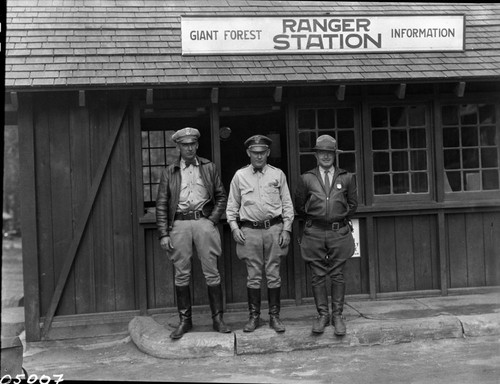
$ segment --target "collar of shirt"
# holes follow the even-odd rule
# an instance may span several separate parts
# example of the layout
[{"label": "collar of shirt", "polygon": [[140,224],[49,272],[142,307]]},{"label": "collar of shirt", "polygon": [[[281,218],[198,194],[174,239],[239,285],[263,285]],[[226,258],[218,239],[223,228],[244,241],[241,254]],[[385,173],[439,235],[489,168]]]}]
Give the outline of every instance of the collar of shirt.
[{"label": "collar of shirt", "polygon": [[197,158],[195,157],[189,164],[183,159],[181,159],[181,165],[182,169],[184,169],[188,167],[192,164],[193,164],[197,166],[199,165]]},{"label": "collar of shirt", "polygon": [[254,174],[258,172],[265,173],[267,168],[267,164],[261,169],[254,168],[252,165],[252,173]]},{"label": "collar of shirt", "polygon": [[324,175],[325,171],[328,171],[329,174],[333,175],[335,171],[335,167],[333,166],[332,165],[329,169],[325,169],[321,167],[319,167],[320,173],[324,178]]}]

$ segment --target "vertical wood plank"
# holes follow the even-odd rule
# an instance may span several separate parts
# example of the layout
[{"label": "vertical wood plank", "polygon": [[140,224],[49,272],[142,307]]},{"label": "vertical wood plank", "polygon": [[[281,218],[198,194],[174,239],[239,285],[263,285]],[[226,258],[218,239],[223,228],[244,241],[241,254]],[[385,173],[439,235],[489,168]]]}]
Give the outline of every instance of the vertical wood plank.
[{"label": "vertical wood plank", "polygon": [[156,292],[155,287],[156,277],[154,265],[155,258],[153,242],[156,240],[154,236],[154,231],[144,228],[144,250],[146,262],[146,279],[147,301],[147,308],[157,308],[156,301]]},{"label": "vertical wood plank", "polygon": [[466,228],[464,214],[451,214],[447,216],[448,230],[448,249],[450,281],[450,288],[454,288],[467,287],[467,265],[466,242]]},{"label": "vertical wood plank", "polygon": [[413,244],[415,279],[415,290],[429,290],[434,288],[432,278],[433,274],[432,265],[432,254],[433,250],[431,233],[431,220],[429,216],[417,216],[413,218]]},{"label": "vertical wood plank", "polygon": [[500,285],[500,213],[496,212],[485,213],[483,223],[483,231],[485,242],[485,263],[486,285],[491,286]]},{"label": "vertical wood plank", "polygon": [[[73,235],[72,211],[71,186],[70,151],[69,122],[68,109],[69,111],[68,94],[54,94],[49,114],[50,144],[50,181],[52,214],[54,265],[54,282],[58,280],[62,270]],[[55,315],[75,314],[74,281],[74,270],[71,269],[58,306]]]},{"label": "vertical wood plank", "polygon": [[[74,107],[70,109],[70,146],[72,175],[71,179],[72,201],[72,213],[73,231],[77,231],[77,225],[79,217],[84,208],[90,189],[91,182],[90,165],[90,138],[89,119],[88,108],[83,108]],[[75,278],[75,301],[76,313],[91,313],[95,312],[95,297],[94,264],[92,241],[92,231],[86,230],[84,234],[76,256],[74,264]]]},{"label": "vertical wood plank", "polygon": [[413,248],[413,226],[411,217],[397,217],[394,219],[395,225],[395,236],[396,258],[397,290],[400,291],[410,291],[415,289],[414,253]]},{"label": "vertical wood plank", "polygon": [[130,127],[130,151],[132,155],[131,164],[132,200],[136,204],[132,208],[133,231],[134,237],[138,241],[134,242],[134,253],[135,289],[135,294],[137,298],[139,310],[141,315],[145,315],[148,307],[149,299],[147,284],[147,263],[151,255],[146,251],[145,236],[146,229],[140,225],[140,219],[144,213],[144,209],[142,175],[142,158],[141,151],[142,147],[140,114],[139,101],[134,98]]},{"label": "vertical wood plank", "polygon": [[298,240],[302,235],[302,225],[300,225],[301,221],[299,219],[295,219],[292,227],[292,231],[291,242],[294,242],[296,245],[291,256],[293,257],[293,277],[295,293],[295,301],[296,305],[300,305],[302,302],[303,293],[305,292],[305,277],[304,264],[301,253],[300,246]]},{"label": "vertical wood plank", "polygon": [[36,163],[36,194],[35,194],[37,210],[36,212],[37,216],[35,222],[40,230],[38,233],[39,245],[38,253],[39,251],[40,285],[40,298],[41,312],[42,316],[46,313],[50,305],[51,298],[55,288],[53,239],[52,215],[52,202],[50,184],[50,134],[48,113],[50,106],[50,102],[49,98],[43,98],[39,96],[35,98],[34,108],[35,144],[36,147],[35,152],[37,154]]},{"label": "vertical wood plank", "polygon": [[395,249],[396,240],[395,235],[395,222],[394,218],[377,218],[376,222],[376,226],[378,245],[377,249],[378,253],[379,288],[379,292],[394,292],[398,290],[397,283],[397,269]]},{"label": "vertical wood plank", "polygon": [[[96,308],[98,312],[115,311],[114,263],[113,244],[112,212],[111,179],[109,164],[105,172],[93,208],[91,225],[93,232],[94,242],[95,264]],[[110,129],[109,115],[108,99],[107,94],[96,94],[92,97],[89,97],[89,105],[92,100],[91,127],[93,128],[91,133],[92,151],[92,173],[94,176],[102,159],[104,148],[109,139]]]},{"label": "vertical wood plank", "polygon": [[37,210],[37,200],[32,196],[37,196],[36,181],[36,166],[37,160],[35,156],[35,129],[33,118],[33,100],[31,95],[21,94],[18,115],[20,176],[21,218],[21,223],[23,230],[22,241],[23,259],[23,271],[25,324],[26,342],[40,341],[40,329],[39,325],[40,319],[39,264],[37,248],[37,241],[38,235],[36,214]]},{"label": "vertical wood plank", "polygon": [[223,283],[225,288],[225,299],[227,303],[233,303],[233,288],[231,282],[233,277],[231,258],[232,260],[232,251],[231,244],[232,238],[230,228],[225,222],[219,225],[222,231],[222,244],[223,252],[222,261],[224,265],[224,272],[225,274]]},{"label": "vertical wood plank", "polygon": [[378,275],[378,251],[375,237],[376,229],[374,221],[372,216],[368,216],[366,219],[366,243],[367,245],[365,249],[366,258],[368,258],[368,268],[369,290],[370,298],[375,300],[377,291],[378,283],[377,279]]},{"label": "vertical wood plank", "polygon": [[448,251],[448,239],[449,237],[447,229],[447,221],[443,210],[439,210],[437,218],[438,218],[438,234],[439,252],[438,256],[439,262],[439,273],[441,293],[443,295],[447,295],[448,291],[448,287],[450,287],[450,275],[451,273],[449,268],[450,262]]},{"label": "vertical wood plank", "polygon": [[175,285],[173,264],[170,260],[165,250],[162,250],[157,235],[157,231],[151,231],[151,235],[153,248],[154,276],[155,308],[171,306],[176,304],[175,293]]},{"label": "vertical wood plank", "polygon": [[[131,310],[135,308],[134,247],[132,234],[135,223],[132,223],[132,192],[134,185],[131,178],[130,146],[129,127],[129,119],[125,118],[115,145],[112,158],[110,159],[111,191],[112,198],[111,211],[112,215],[114,266],[115,306],[116,310]],[[124,102],[118,99],[110,103],[110,123],[111,127],[123,118],[120,107]]]},{"label": "vertical wood plank", "polygon": [[483,226],[483,218],[481,213],[465,214],[466,234],[466,251],[467,287],[476,287],[485,285],[484,254],[485,256]]}]

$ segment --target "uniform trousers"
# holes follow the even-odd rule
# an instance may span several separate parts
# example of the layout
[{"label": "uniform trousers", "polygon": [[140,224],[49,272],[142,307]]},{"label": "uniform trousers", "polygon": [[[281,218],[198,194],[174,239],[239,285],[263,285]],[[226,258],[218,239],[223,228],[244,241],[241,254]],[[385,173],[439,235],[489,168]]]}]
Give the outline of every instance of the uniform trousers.
[{"label": "uniform trousers", "polygon": [[324,284],[328,275],[332,283],[345,284],[343,271],[346,261],[354,254],[355,248],[354,239],[350,231],[349,226],[345,226],[337,230],[318,228],[314,226],[306,227],[304,229],[300,245],[302,258],[307,262],[312,274],[312,286],[320,286]]},{"label": "uniform trousers", "polygon": [[167,251],[169,256],[173,263],[175,271],[175,286],[185,286],[189,284],[191,276],[191,261],[193,254],[193,247],[196,247],[196,252],[201,262],[202,269],[207,285],[212,286],[219,285],[221,280],[217,265],[217,259],[222,254],[221,243],[221,238],[218,228],[208,219],[203,217],[197,220],[175,220],[170,235],[174,249]]},{"label": "uniform trousers", "polygon": [[245,245],[237,243],[236,250],[238,258],[246,263],[247,269],[247,288],[260,289],[263,275],[263,270],[265,270],[268,288],[277,288],[281,286],[280,267],[281,261],[281,257],[287,255],[288,251],[288,246],[283,248],[279,247],[279,238],[283,228],[283,223],[278,223],[266,229],[253,228],[244,226],[241,229],[245,237]]}]

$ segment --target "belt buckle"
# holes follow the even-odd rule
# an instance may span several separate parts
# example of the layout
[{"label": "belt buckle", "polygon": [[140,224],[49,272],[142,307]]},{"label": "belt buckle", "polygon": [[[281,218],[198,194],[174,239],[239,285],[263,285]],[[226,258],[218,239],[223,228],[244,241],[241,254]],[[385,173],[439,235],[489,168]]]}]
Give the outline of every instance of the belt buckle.
[{"label": "belt buckle", "polygon": [[262,223],[264,223],[264,228],[266,229],[270,228],[271,225],[270,220],[266,220]]},{"label": "belt buckle", "polygon": [[196,220],[200,219],[201,216],[200,211],[195,211],[193,212],[194,216],[195,221]]},{"label": "belt buckle", "polygon": [[340,224],[341,223],[336,222],[332,223],[332,230],[334,231],[338,231],[340,228]]}]

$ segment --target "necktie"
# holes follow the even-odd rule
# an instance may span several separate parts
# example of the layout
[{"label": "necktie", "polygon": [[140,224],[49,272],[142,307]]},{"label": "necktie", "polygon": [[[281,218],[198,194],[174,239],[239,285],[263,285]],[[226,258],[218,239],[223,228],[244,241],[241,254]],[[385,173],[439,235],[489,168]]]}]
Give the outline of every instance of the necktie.
[{"label": "necktie", "polygon": [[261,174],[262,172],[262,168],[256,168],[254,167],[253,169],[254,173],[260,172]]},{"label": "necktie", "polygon": [[325,180],[325,184],[327,195],[329,195],[330,189],[330,182],[328,174],[328,171],[324,171],[325,175],[324,182]]},{"label": "necktie", "polygon": [[194,160],[186,160],[185,163],[186,167],[189,167],[190,165],[197,166],[196,161],[197,160],[192,159]]}]

